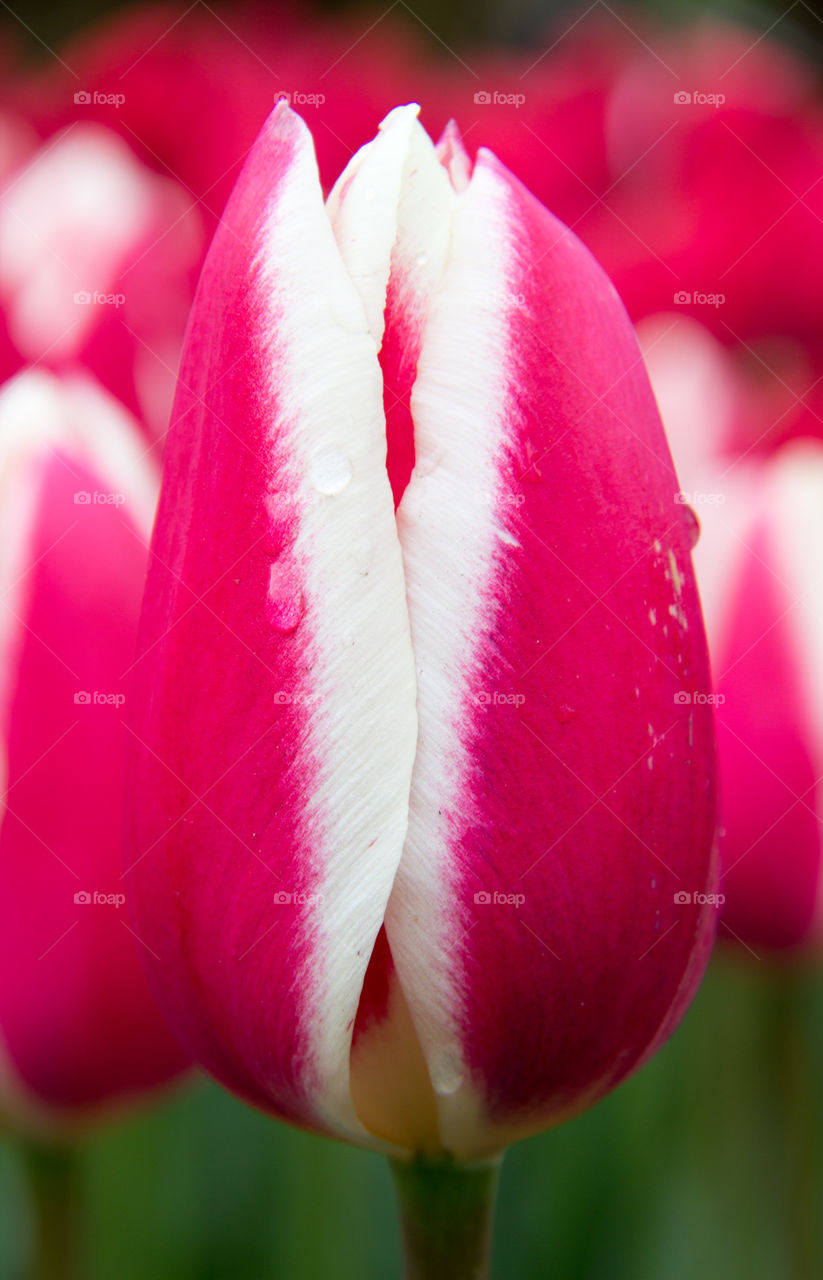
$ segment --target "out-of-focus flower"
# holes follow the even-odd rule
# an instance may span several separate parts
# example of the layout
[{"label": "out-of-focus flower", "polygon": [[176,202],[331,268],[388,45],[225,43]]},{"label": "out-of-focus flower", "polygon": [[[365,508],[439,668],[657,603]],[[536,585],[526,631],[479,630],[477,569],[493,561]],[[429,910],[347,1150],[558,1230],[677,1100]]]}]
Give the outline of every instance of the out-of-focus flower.
[{"label": "out-of-focus flower", "polygon": [[421,28],[389,15],[366,31],[361,17],[315,15],[300,6],[281,2],[263,5],[243,3],[212,10],[199,5],[184,13],[167,6],[140,7],[104,20],[70,41],[61,52],[63,64],[51,60],[38,75],[21,77],[9,92],[11,102],[33,120],[44,137],[77,121],[94,120],[119,133],[145,163],[178,180],[198,205],[210,231],[215,226],[262,119],[281,95],[315,125],[318,160],[325,185],[329,188],[364,136],[369,136],[398,97],[423,81],[431,84],[434,102],[439,100],[449,79],[446,64],[439,66],[421,46]]},{"label": "out-of-focus flower", "polygon": [[143,456],[143,443],[122,409],[85,377],[59,379],[29,371],[9,381],[0,394],[0,722],[2,726],[2,820],[0,824],[0,1103],[5,1119],[54,1131],[164,1083],[182,1070],[185,1060],[152,1001],[137,955],[140,946],[126,917],[120,860],[122,778],[125,742],[122,704],[131,663],[155,490],[155,473]]},{"label": "out-of-focus flower", "polygon": [[81,363],[158,435],[165,430],[182,335],[202,249],[202,226],[195,208],[178,185],[147,170],[113,132],[96,124],[79,124],[50,139],[18,169],[8,174],[0,192],[0,300],[11,340],[24,360],[60,369]]},{"label": "out-of-focus flower", "polygon": [[671,35],[663,30],[645,34],[651,50],[638,48],[624,64],[610,100],[607,127],[611,172],[610,191],[577,230],[608,270],[635,319],[675,303],[707,325],[727,345],[783,335],[816,347],[823,336],[819,300],[823,284],[823,255],[819,254],[823,215],[823,109],[813,72],[790,51],[749,31],[712,22]]},{"label": "out-of-focus flower", "polygon": [[712,518],[710,539],[698,564],[701,584],[712,577],[707,614],[718,702],[718,733],[721,782],[723,931],[755,951],[812,949],[823,941],[823,903],[821,899],[821,775],[823,771],[823,619],[821,587],[823,576],[823,446],[814,440],[789,444],[760,466],[747,469],[724,510]]},{"label": "out-of-focus flower", "polygon": [[311,1128],[399,1151],[476,1157],[585,1108],[653,1053],[677,1024],[700,978],[713,934],[713,740],[705,645],[690,561],[690,522],[673,500],[675,474],[632,330],[611,285],[581,244],[485,149],[472,164],[451,129],[436,151],[409,108],[397,109],[345,170],[324,208],[310,131],[284,107],[273,114],[252,150],[211,248],[189,326],[158,514],[136,674],[128,885],[157,993],[187,1048],[229,1087],[266,1110]]},{"label": "out-of-focus flower", "polygon": [[648,319],[640,327],[640,338],[682,485],[674,501],[692,506],[702,529],[694,560],[708,630],[718,724],[721,830],[721,891],[725,897],[720,936],[756,952],[808,952],[823,940],[820,881],[821,855],[819,777],[823,769],[823,621],[819,605],[823,560],[823,446],[810,439],[785,444],[765,457],[761,442],[766,407],[759,404],[735,357],[694,320],[667,315]]}]

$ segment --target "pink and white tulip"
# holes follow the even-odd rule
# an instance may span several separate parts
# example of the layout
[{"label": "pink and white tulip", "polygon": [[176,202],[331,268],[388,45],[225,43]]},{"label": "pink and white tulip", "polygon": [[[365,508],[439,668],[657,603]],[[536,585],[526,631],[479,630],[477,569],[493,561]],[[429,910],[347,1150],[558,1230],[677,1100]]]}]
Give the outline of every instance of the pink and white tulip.
[{"label": "pink and white tulip", "polygon": [[711,516],[697,569],[706,588],[707,615],[718,698],[718,740],[721,787],[723,935],[737,940],[755,953],[813,951],[823,943],[823,880],[821,876],[823,803],[820,786],[823,764],[823,617],[821,598],[823,565],[823,447],[816,441],[799,441],[783,447],[762,466],[740,469],[734,488],[726,482],[728,500]]},{"label": "pink and white tulip", "polygon": [[189,324],[156,523],[134,690],[128,887],[157,995],[186,1047],[230,1088],[263,1109],[307,1127],[387,1150],[478,1157],[587,1107],[655,1052],[683,1015],[706,963],[717,912],[701,899],[713,889],[713,732],[710,708],[680,696],[708,688],[707,653],[690,559],[690,522],[673,501],[675,473],[632,329],[611,284],[581,244],[485,149],[471,162],[452,127],[435,148],[409,107],[396,109],[345,170],[324,206],[311,135],[297,115],[278,106],[251,151],[210,250]]},{"label": "pink and white tulip", "polygon": [[83,364],[158,436],[165,430],[174,387],[174,375],[203,242],[202,226],[195,204],[178,184],[147,169],[118,135],[100,125],[83,123],[54,136],[6,177],[0,191],[0,298],[11,340],[24,359],[62,372]]},{"label": "pink and white tulip", "polygon": [[122,708],[125,673],[131,664],[155,493],[155,474],[143,455],[143,443],[128,415],[85,376],[63,379],[28,371],[7,383],[0,394],[0,728],[3,797],[0,815],[0,1109],[6,1121],[50,1133],[70,1127],[172,1078],[186,1061],[156,1009],[136,954],[139,946],[124,909],[120,844],[125,733]]}]

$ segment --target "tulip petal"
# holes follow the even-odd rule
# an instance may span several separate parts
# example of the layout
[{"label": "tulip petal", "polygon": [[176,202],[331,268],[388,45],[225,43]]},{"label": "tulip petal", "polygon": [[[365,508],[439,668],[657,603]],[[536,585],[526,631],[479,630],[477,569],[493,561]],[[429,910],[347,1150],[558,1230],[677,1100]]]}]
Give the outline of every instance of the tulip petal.
[{"label": "tulip petal", "polygon": [[724,927],[749,949],[788,949],[817,944],[823,930],[823,877],[821,873],[823,698],[820,657],[823,640],[823,594],[812,550],[823,545],[823,451],[816,441],[786,445],[745,490],[740,512],[723,510],[725,529],[716,529],[712,545],[726,552],[725,607],[710,630],[717,688],[724,700],[718,714],[718,745],[722,780]]},{"label": "tulip petal", "polygon": [[414,429],[410,404],[431,296],[441,280],[449,247],[453,198],[450,181],[427,134],[418,123],[416,104],[395,109],[382,123],[377,137],[353,159],[330,195],[327,206],[343,260],[362,297],[380,353],[387,445],[386,467],[397,507],[414,466]]},{"label": "tulip petal", "polygon": [[120,869],[121,799],[126,734],[122,724],[123,672],[132,659],[156,481],[135,426],[114,402],[84,377],[57,379],[39,372],[26,372],[5,385],[0,396],[0,647],[3,796],[0,829],[0,1071],[3,1112],[15,1122],[53,1133],[162,1083],[181,1070],[185,1061],[151,998],[127,921]]},{"label": "tulip petal", "polygon": [[403,846],[416,735],[415,682],[401,560],[388,477],[380,369],[364,306],[345,269],[323,203],[311,138],[299,117],[280,105],[253,147],[210,251],[190,324],[170,437],[154,544],[138,670],[131,843],[138,918],[156,953],[155,983],[187,1045],[219,1078],[258,1104],[307,1125],[364,1139],[349,1090],[349,1055],[357,1004]]},{"label": "tulip petal", "polygon": [[[631,327],[611,284],[581,244],[525,191],[489,153],[481,151],[455,212],[451,253],[442,285],[434,295],[412,398],[417,463],[398,510],[418,685],[419,739],[411,792],[409,831],[385,922],[390,948],[439,1099],[442,1141],[459,1156],[474,1156],[579,1109],[610,1088],[647,1055],[682,1013],[708,956],[714,909],[674,901],[676,891],[704,891],[711,881],[713,744],[710,709],[691,695],[709,689],[706,651],[689,554],[689,525],[674,500],[676,477]],[[686,689],[690,706],[674,701]]]}]

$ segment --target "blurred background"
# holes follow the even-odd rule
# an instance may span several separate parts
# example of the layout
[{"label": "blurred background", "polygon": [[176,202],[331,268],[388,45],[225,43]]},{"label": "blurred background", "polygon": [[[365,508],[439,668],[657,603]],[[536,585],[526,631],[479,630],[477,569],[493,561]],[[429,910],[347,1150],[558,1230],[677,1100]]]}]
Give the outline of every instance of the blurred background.
[{"label": "blurred background", "polygon": [[[819,3],[545,4],[528,0],[302,5],[37,3],[0,11],[0,380],[34,370],[62,386],[81,375],[136,437],[142,466],[158,469],[185,320],[203,255],[244,156],[276,96],[287,96],[312,128],[326,188],[395,103],[415,99],[433,137],[454,117],[470,152],[486,144],[588,245],[612,277],[637,327],[680,473],[680,493],[704,526],[696,560],[713,653],[723,786],[723,903],[719,944],[702,989],[678,1033],[640,1074],[576,1122],[511,1149],[505,1160],[495,1244],[495,1276],[609,1280],[814,1280],[823,1274],[823,1009],[819,783],[823,769],[823,414],[823,7]],[[0,1089],[0,1280],[33,1275],[39,1219],[56,1163],[72,1184],[71,1220],[61,1228],[77,1238],[82,1280],[261,1280],[274,1276],[345,1280],[401,1275],[390,1175],[383,1160],[291,1130],[254,1113],[204,1079],[177,1081],[148,1097],[179,1065],[169,1060],[101,1092],[147,1091],[139,1106],[58,1147],[34,1137],[12,1090]],[[21,1065],[47,1004],[19,992],[18,956],[6,946],[0,983],[0,1026],[28,1088],[65,1107],[95,1101],[93,1087],[56,1099],[54,1084]],[[15,849],[0,844],[0,881]],[[107,1004],[111,1026],[134,1016]]]}]

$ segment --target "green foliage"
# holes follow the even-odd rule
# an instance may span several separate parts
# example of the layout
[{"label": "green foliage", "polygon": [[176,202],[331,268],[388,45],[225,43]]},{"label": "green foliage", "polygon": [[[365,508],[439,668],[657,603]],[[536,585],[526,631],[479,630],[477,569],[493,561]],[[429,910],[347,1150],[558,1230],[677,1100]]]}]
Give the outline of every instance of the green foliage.
[{"label": "green foliage", "polygon": [[[494,1280],[694,1280],[818,1280],[823,1273],[823,1089],[823,982],[812,974],[776,973],[754,960],[745,966],[720,956],[680,1031],[651,1064],[594,1110],[556,1131],[516,1146],[504,1160],[494,1252]],[[201,1082],[154,1109],[87,1142],[79,1157],[84,1239],[83,1280],[352,1280],[392,1280],[402,1272],[389,1165],[377,1157],[289,1129],[254,1113],[210,1083]],[[0,1280],[18,1280],[31,1241],[20,1159],[8,1139],[0,1148]]]}]

